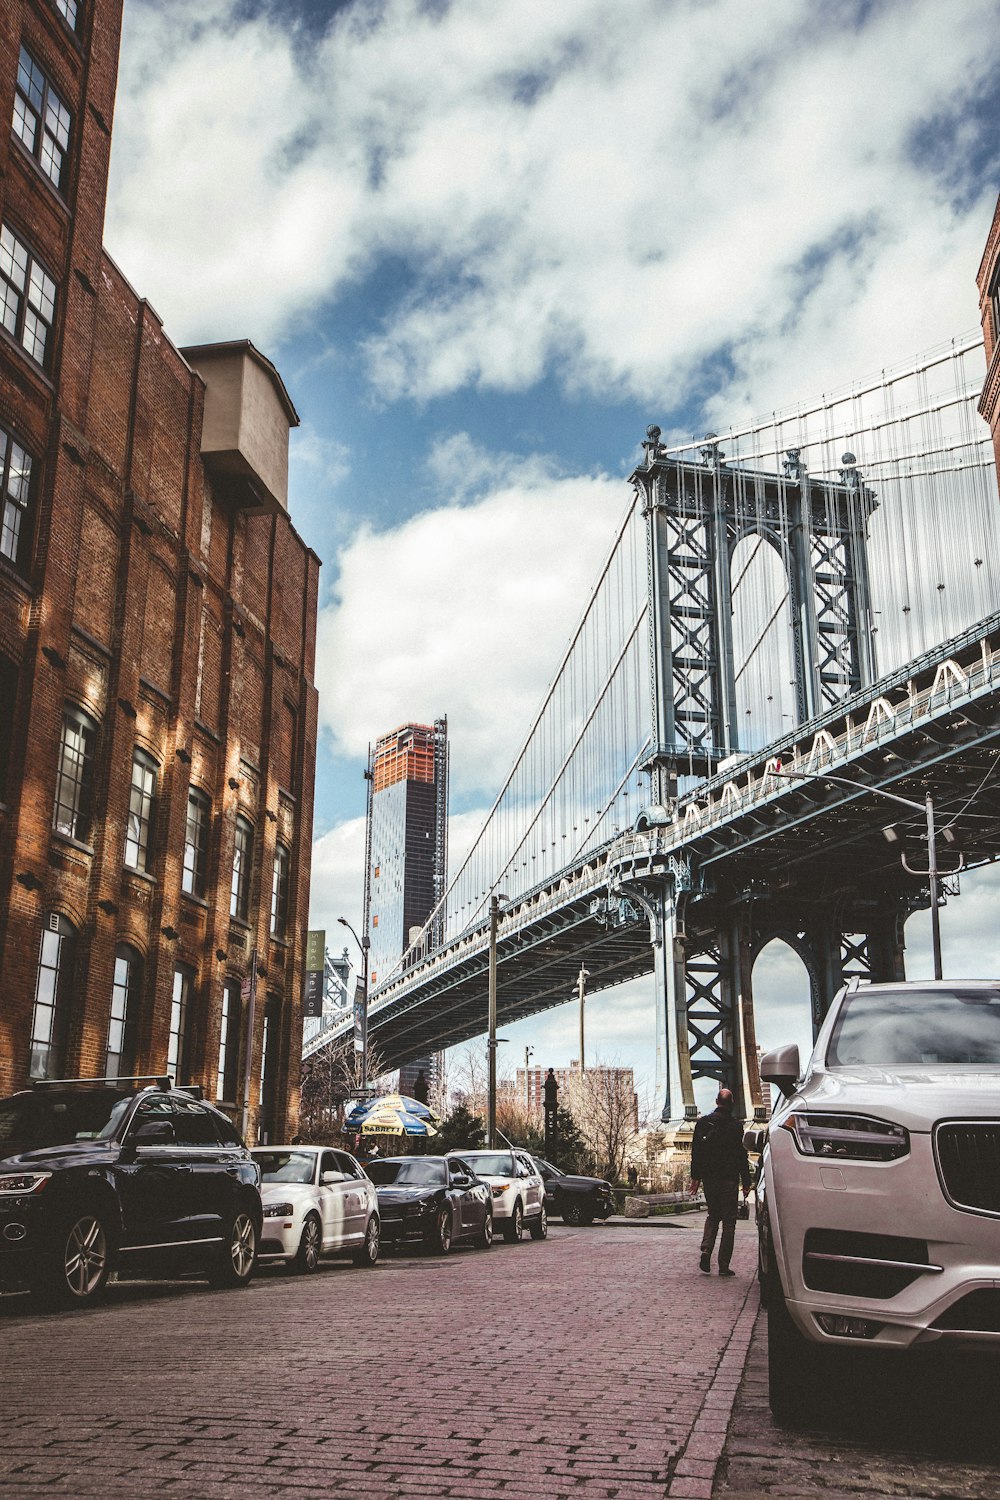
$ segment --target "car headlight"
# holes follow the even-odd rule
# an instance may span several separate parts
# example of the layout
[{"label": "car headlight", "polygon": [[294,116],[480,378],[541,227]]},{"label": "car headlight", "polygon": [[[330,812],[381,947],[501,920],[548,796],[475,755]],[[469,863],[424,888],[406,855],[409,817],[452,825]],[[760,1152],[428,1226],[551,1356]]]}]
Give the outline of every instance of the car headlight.
[{"label": "car headlight", "polygon": [[510,1187],[510,1183],[504,1183],[500,1184],[495,1184],[491,1185],[491,1191],[493,1198],[500,1198]]},{"label": "car headlight", "polygon": [[901,1125],[863,1116],[834,1113],[793,1113],[782,1124],[782,1128],[791,1132],[800,1153],[825,1159],[884,1161],[895,1160],[909,1154],[909,1134]]},{"label": "car headlight", "polygon": [[263,1209],[263,1217],[270,1218],[287,1217],[292,1215],[294,1211],[293,1205],[289,1203],[266,1203]]},{"label": "car headlight", "polygon": [[0,1195],[21,1196],[40,1191],[52,1176],[52,1172],[24,1172],[0,1176]]}]

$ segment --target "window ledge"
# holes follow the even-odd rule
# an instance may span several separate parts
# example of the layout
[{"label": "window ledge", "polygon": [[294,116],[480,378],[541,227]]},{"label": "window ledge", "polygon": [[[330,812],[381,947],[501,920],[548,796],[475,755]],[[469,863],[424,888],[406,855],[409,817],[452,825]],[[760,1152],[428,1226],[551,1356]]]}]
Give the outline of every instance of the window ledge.
[{"label": "window ledge", "polygon": [[157,885],[156,877],[146,871],[127,865],[123,865],[123,872],[126,877],[140,881],[151,886]]},{"label": "window ledge", "polygon": [[69,847],[92,856],[95,851],[93,846],[58,829],[52,828],[51,835],[54,840]]},{"label": "window ledge", "polygon": [[10,137],[19,158],[41,183],[45,185],[55,202],[69,221],[72,216],[69,205],[60,188],[48,175],[12,128]]},{"label": "window ledge", "polygon": [[207,899],[203,898],[192,892],[182,890],[181,895],[184,902],[189,903],[205,911],[209,910],[210,904]]},{"label": "window ledge", "polygon": [[14,336],[9,333],[7,329],[0,325],[0,341],[8,348],[16,353],[35,377],[42,383],[50,395],[54,394],[55,388],[54,383],[44,369]]}]

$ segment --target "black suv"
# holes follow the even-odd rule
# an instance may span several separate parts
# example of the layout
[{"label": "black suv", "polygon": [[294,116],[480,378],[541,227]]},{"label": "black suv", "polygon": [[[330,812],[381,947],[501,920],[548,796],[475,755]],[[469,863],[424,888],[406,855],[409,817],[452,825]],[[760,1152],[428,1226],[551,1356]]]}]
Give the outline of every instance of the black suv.
[{"label": "black suv", "polygon": [[81,1305],[99,1296],[112,1269],[169,1275],[200,1268],[216,1286],[245,1287],[253,1275],[262,1222],[259,1168],[228,1118],[193,1095],[201,1091],[173,1088],[168,1077],[141,1086],[145,1080],[77,1080],[35,1084],[31,1089],[0,1100],[0,1283],[26,1283],[44,1300]]}]

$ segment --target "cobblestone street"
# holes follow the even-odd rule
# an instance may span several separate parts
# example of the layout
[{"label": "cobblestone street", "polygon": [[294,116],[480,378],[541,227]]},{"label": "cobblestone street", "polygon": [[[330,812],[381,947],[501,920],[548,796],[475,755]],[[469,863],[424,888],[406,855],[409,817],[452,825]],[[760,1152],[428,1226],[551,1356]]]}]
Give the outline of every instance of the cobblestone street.
[{"label": "cobblestone street", "polygon": [[788,1434],[772,1427],[767,1413],[763,1331],[752,1334],[757,1307],[752,1226],[741,1226],[732,1282],[702,1276],[697,1269],[698,1216],[653,1225],[553,1228],[548,1242],[455,1251],[445,1259],[407,1253],[388,1257],[370,1274],[336,1263],[307,1279],[266,1271],[243,1293],[216,1293],[200,1283],[115,1285],[105,1306],[79,1314],[35,1314],[21,1296],[0,1297],[4,1431],[0,1476],[1,1495],[237,1497],[247,1495],[405,1497],[646,1500],[724,1495],[886,1492],[938,1497],[995,1495],[995,1475],[985,1467],[927,1449],[926,1433],[867,1439],[855,1432]]}]

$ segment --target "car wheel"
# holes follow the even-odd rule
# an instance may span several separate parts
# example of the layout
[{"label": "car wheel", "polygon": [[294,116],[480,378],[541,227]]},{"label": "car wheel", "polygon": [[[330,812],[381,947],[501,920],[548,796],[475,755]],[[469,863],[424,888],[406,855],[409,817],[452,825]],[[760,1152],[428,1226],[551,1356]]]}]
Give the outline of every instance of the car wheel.
[{"label": "car wheel", "polygon": [[819,1391],[828,1351],[808,1341],[799,1330],[788,1311],[772,1247],[769,1252],[767,1266],[768,1300],[767,1308],[769,1403],[772,1414],[778,1423],[797,1423],[808,1416]]},{"label": "car wheel", "polygon": [[321,1227],[319,1219],[313,1214],[309,1214],[304,1223],[299,1246],[293,1264],[294,1270],[300,1274],[309,1274],[317,1271],[321,1250]]},{"label": "car wheel", "polygon": [[574,1198],[570,1198],[562,1206],[562,1218],[565,1225],[578,1226],[584,1222],[584,1214],[580,1202]]},{"label": "car wheel", "polygon": [[453,1233],[450,1209],[445,1208],[439,1214],[435,1227],[433,1243],[433,1247],[440,1255],[448,1254],[452,1247]]},{"label": "car wheel", "polygon": [[539,1241],[547,1238],[548,1228],[548,1221],[546,1208],[543,1203],[540,1216],[530,1225],[530,1233],[532,1240]]},{"label": "car wheel", "polygon": [[522,1237],[523,1227],[523,1208],[520,1200],[516,1200],[513,1209],[511,1217],[503,1229],[504,1238],[507,1243],[519,1243]]},{"label": "car wheel", "polygon": [[103,1291],[111,1269],[112,1252],[109,1228],[101,1212],[97,1210],[83,1210],[71,1215],[62,1225],[53,1255],[42,1262],[33,1289],[39,1300],[64,1305],[80,1305],[97,1300]]},{"label": "car wheel", "polygon": [[353,1257],[353,1265],[364,1268],[372,1268],[377,1264],[380,1248],[380,1222],[377,1216],[373,1214],[368,1221],[362,1246],[355,1253]]},{"label": "car wheel", "polygon": [[213,1286],[221,1288],[239,1288],[247,1286],[252,1278],[256,1263],[257,1251],[257,1232],[249,1212],[240,1209],[236,1214],[227,1234],[225,1244],[208,1271],[208,1279]]},{"label": "car wheel", "polygon": [[494,1225],[492,1211],[487,1211],[479,1239],[480,1247],[489,1249],[492,1245],[494,1236]]},{"label": "car wheel", "polygon": [[767,1266],[767,1257],[762,1226],[758,1225],[757,1259],[757,1276],[759,1287],[759,1298],[761,1307],[766,1309],[769,1301],[769,1280]]}]

